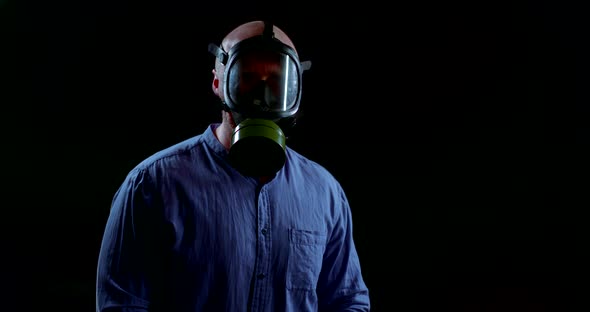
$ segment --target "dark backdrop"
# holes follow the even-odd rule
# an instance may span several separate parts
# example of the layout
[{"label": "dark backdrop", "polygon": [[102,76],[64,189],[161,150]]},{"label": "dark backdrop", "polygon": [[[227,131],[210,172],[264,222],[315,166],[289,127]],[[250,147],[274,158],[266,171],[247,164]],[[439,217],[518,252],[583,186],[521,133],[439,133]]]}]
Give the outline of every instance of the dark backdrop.
[{"label": "dark backdrop", "polygon": [[167,146],[198,134],[221,117],[210,87],[213,58],[207,51],[207,43],[216,42],[235,25],[253,18],[270,17],[294,39],[302,59],[312,60],[313,66],[304,79],[303,116],[289,145],[328,168],[344,186],[353,209],[354,235],[375,311],[580,311],[588,307],[586,269],[588,189],[589,103],[588,23],[582,6],[573,2],[539,1],[505,3],[489,1],[382,3],[376,0],[328,5],[315,0],[282,4],[245,1],[200,2],[183,0],[153,1],[47,1],[35,3],[1,0],[0,7],[2,74],[1,97],[5,196],[2,222],[4,305],[7,312],[39,307],[64,311],[93,311],[97,254],[111,199],[127,172],[142,159]]}]

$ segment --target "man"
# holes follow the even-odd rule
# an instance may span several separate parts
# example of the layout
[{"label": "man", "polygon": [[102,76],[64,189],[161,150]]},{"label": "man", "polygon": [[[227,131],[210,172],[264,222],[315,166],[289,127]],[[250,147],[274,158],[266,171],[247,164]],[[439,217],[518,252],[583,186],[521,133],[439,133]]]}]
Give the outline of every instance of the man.
[{"label": "man", "polygon": [[212,88],[222,102],[222,122],[212,124],[201,134],[154,154],[132,169],[114,196],[99,255],[97,278],[97,311],[348,311],[369,311],[370,302],[353,239],[351,212],[344,190],[327,170],[286,146],[286,138],[295,121],[300,102],[302,73],[310,63],[300,62],[293,43],[281,29],[261,20],[239,25],[224,38],[220,47],[210,44],[210,50],[216,57]]}]

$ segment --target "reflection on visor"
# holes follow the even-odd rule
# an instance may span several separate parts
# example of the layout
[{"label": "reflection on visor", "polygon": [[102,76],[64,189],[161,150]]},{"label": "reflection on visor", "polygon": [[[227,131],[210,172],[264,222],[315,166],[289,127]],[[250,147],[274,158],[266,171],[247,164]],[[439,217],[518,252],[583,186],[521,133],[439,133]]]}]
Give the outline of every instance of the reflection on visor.
[{"label": "reflection on visor", "polygon": [[296,105],[299,85],[299,75],[295,61],[291,59],[288,55],[270,52],[262,54],[254,54],[252,53],[244,55],[231,64],[229,64],[228,73],[228,94],[232,103],[236,106],[235,109],[244,111],[277,113],[289,111]]}]

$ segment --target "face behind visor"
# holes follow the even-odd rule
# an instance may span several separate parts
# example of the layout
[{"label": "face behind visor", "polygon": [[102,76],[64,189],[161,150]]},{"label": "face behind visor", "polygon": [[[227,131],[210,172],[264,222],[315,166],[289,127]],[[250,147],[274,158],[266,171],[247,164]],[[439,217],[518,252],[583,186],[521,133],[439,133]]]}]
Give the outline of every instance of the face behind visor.
[{"label": "face behind visor", "polygon": [[[300,62],[294,50],[273,37],[273,24],[265,23],[264,33],[241,41],[233,46],[228,53],[211,43],[209,49],[225,67],[224,78],[222,82],[224,95],[224,109],[231,112],[237,124],[232,137],[229,154],[233,166],[246,175],[273,175],[284,165],[285,159],[286,140],[284,131],[278,124],[294,124],[294,119],[299,107],[301,96],[301,83],[303,71],[310,68],[311,62]],[[287,120],[293,120],[293,122],[283,122]]]},{"label": "face behind visor", "polygon": [[228,67],[224,87],[226,101],[230,109],[248,117],[274,119],[295,115],[299,107],[300,81],[296,64],[288,55],[267,51],[260,52],[248,51]]},{"label": "face behind visor", "polygon": [[293,116],[299,108],[301,96],[301,87],[302,73],[309,63],[301,64],[294,50],[274,38],[270,39],[260,36],[247,39],[236,44],[229,52],[224,75],[223,87],[225,102],[230,110],[238,112],[249,117],[260,117],[271,119]]}]

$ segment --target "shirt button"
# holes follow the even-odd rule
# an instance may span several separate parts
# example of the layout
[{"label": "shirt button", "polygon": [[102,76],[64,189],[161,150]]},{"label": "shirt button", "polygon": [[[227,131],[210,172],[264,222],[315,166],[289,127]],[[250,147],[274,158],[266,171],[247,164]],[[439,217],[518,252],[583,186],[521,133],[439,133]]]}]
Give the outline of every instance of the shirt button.
[{"label": "shirt button", "polygon": [[265,274],[263,273],[259,273],[261,274],[258,274],[257,278],[260,279],[264,279],[265,278]]},{"label": "shirt button", "polygon": [[264,236],[265,235],[267,234],[267,229],[262,229],[261,232]]}]

